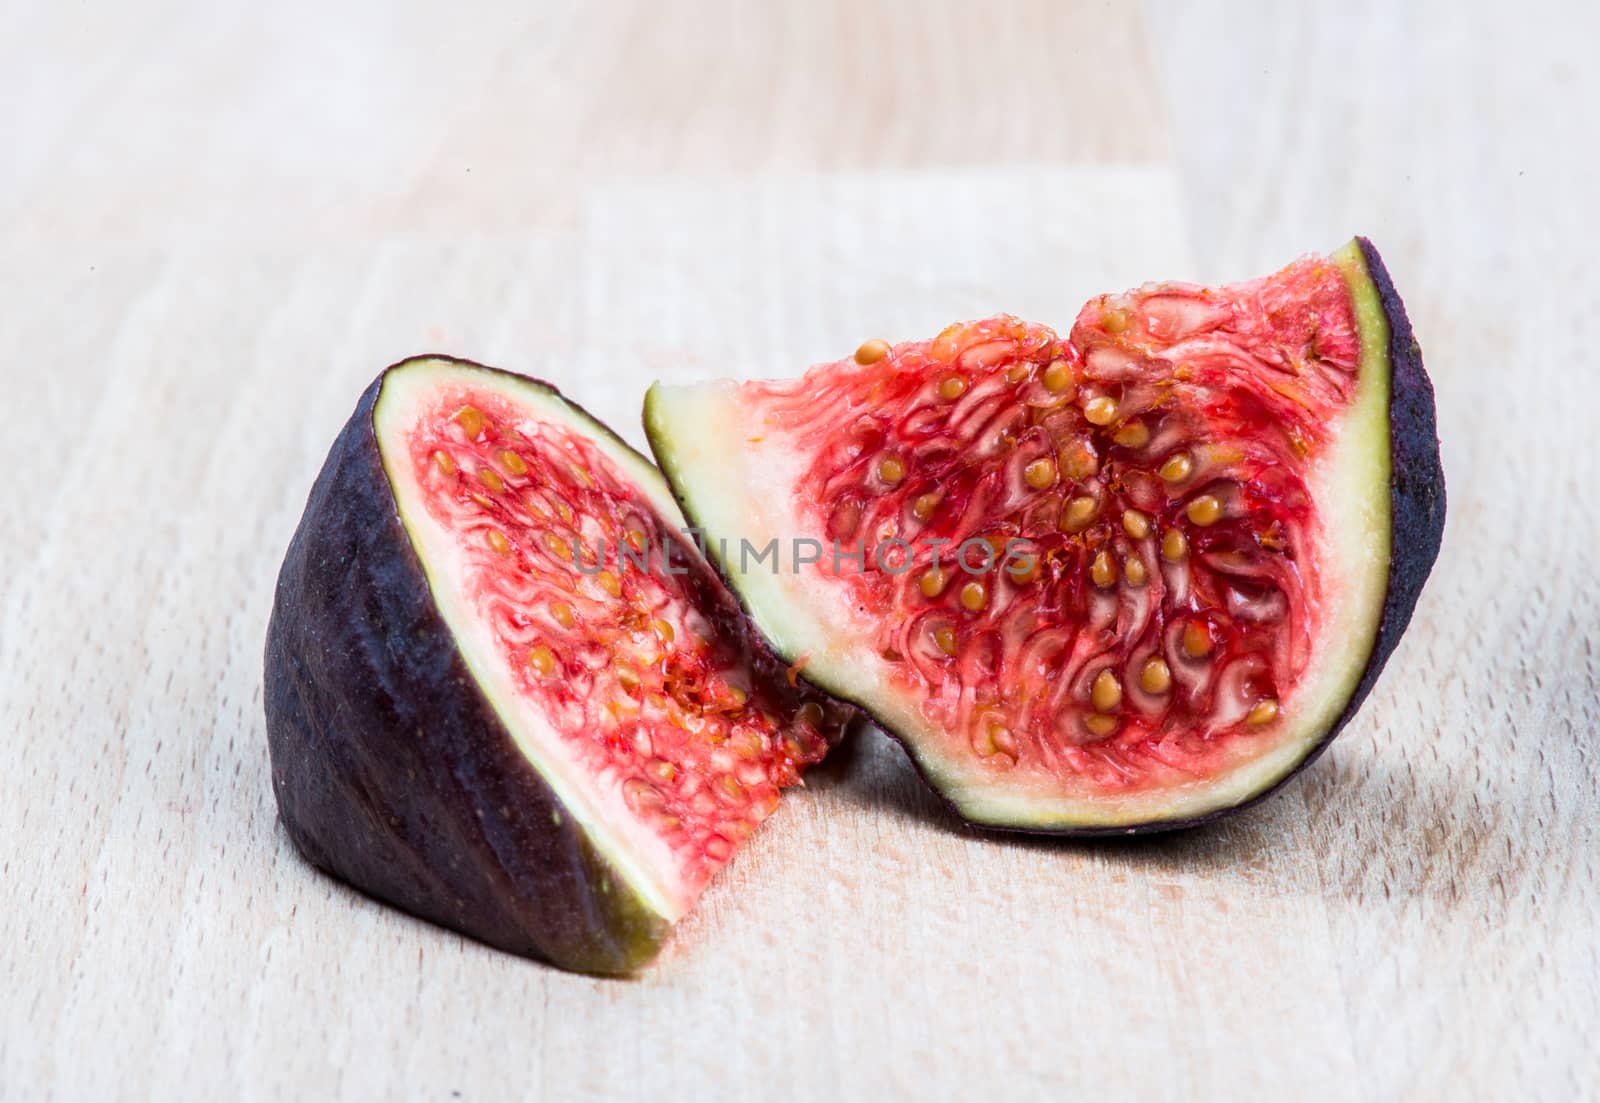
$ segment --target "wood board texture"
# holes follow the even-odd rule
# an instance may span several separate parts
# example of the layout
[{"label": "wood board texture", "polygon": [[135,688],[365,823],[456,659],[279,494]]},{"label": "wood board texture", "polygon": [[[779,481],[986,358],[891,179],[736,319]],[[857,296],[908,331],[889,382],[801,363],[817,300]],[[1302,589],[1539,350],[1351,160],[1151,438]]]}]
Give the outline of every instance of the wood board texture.
[{"label": "wood board texture", "polygon": [[[1581,1098],[1600,1085],[1600,784],[1597,779],[1600,499],[1600,286],[1589,206],[1600,81],[1587,56],[1598,22],[1590,6],[1403,5],[939,3],[333,5],[1,3],[0,359],[0,728],[11,752],[0,774],[0,1098],[1072,1098]],[[276,566],[329,441],[376,369],[414,351],[443,350],[552,378],[638,443],[638,401],[650,379],[787,374],[875,335],[908,339],[998,309],[1065,326],[1086,296],[1153,278],[1243,279],[1358,233],[1375,238],[1407,299],[1436,384],[1452,510],[1444,551],[1409,634],[1363,712],[1327,757],[1278,798],[1216,828],[1135,842],[1059,843],[972,836],[944,815],[882,738],[790,800],[709,892],[656,969],[631,984],[577,978],[494,952],[370,902],[307,868],[274,820],[261,715],[261,646]]]}]

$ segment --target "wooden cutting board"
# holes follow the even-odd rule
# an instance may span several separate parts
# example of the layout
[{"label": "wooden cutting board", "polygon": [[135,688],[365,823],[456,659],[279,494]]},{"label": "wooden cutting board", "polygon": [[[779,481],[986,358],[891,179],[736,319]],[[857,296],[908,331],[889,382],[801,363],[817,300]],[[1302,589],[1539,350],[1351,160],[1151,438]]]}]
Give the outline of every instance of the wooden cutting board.
[{"label": "wooden cutting board", "polygon": [[[0,1097],[439,1098],[1222,1098],[1576,1097],[1600,1085],[1597,719],[1600,269],[1589,211],[1600,81],[1586,56],[1594,15],[1354,3],[1309,16],[1287,5],[1239,8],[914,4],[481,6],[470,23],[460,7],[230,3],[97,11],[41,3],[0,11],[0,102],[20,106],[0,160],[0,461],[0,729],[11,753],[0,775]],[[550,377],[639,444],[638,403],[650,379],[789,374],[877,335],[902,340],[1001,309],[1066,327],[1084,298],[1154,278],[1247,278],[1361,231],[1375,238],[1407,299],[1436,384],[1452,508],[1444,552],[1407,637],[1365,709],[1329,755],[1277,799],[1214,828],[1150,840],[1068,844],[965,833],[918,784],[903,756],[877,734],[791,799],[710,890],[654,970],[633,983],[582,979],[494,952],[366,900],[305,866],[274,819],[261,714],[261,649],[275,571],[325,449],[373,373],[404,354],[438,349]]]}]

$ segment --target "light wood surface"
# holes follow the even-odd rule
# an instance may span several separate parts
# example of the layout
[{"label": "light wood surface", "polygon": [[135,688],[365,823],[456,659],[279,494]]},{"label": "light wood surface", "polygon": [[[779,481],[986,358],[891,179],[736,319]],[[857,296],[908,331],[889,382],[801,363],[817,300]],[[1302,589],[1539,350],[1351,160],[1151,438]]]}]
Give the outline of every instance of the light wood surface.
[{"label": "light wood surface", "polygon": [[[1600,1083],[1600,788],[1597,784],[1600,268],[1592,213],[1599,90],[1593,5],[1319,5],[823,3],[638,4],[0,3],[0,464],[0,725],[10,753],[0,775],[0,1098],[590,1098],[1593,1098]],[[1406,639],[1368,705],[1331,753],[1276,800],[1213,829],[1137,842],[1070,844],[971,836],[946,817],[880,736],[793,798],[712,888],[656,969],[632,984],[583,979],[490,951],[378,905],[307,869],[274,821],[261,716],[261,648],[276,566],[330,439],[378,367],[431,348],[549,375],[638,442],[638,400],[650,378],[790,373],[875,335],[908,339],[998,309],[1066,325],[1086,296],[1153,278],[1247,278],[1358,232],[1374,237],[1407,298],[1436,384],[1452,508],[1444,552]]]}]

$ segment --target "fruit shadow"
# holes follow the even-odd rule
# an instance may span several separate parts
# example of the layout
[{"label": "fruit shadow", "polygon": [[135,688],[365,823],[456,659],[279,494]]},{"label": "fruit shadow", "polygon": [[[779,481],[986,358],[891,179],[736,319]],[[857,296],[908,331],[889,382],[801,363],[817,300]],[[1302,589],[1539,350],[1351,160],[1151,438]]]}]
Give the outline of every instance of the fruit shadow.
[{"label": "fruit shadow", "polygon": [[[1162,873],[1230,869],[1290,892],[1305,891],[1308,873],[1324,893],[1358,905],[1367,898],[1424,900],[1449,910],[1475,899],[1474,908],[1499,911],[1515,895],[1526,866],[1505,826],[1519,821],[1517,795],[1482,785],[1463,787],[1443,768],[1428,770],[1415,759],[1396,760],[1391,749],[1337,745],[1273,795],[1226,818],[1188,828],[1136,836],[1065,837],[981,828],[965,823],[921,779],[901,746],[870,725],[862,725],[846,760],[828,765],[817,786],[830,799],[988,844],[1012,849],[1076,853],[1130,868]],[[1497,887],[1488,900],[1471,889],[1484,884]]]}]

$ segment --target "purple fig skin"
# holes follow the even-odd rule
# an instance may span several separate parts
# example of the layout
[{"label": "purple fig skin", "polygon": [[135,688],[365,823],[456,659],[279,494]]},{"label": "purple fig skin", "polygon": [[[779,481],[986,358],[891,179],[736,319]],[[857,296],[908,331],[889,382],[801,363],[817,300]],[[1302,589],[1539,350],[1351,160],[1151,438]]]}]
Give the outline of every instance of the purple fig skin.
[{"label": "purple fig skin", "polygon": [[[1441,546],[1446,516],[1445,481],[1440,458],[1434,393],[1406,309],[1376,248],[1365,236],[1356,239],[1389,326],[1391,475],[1391,557],[1384,608],[1373,647],[1362,676],[1339,717],[1301,762],[1270,787],[1238,804],[1196,817],[1163,819],[1123,826],[1054,827],[989,824],[970,820],[939,789],[903,736],[881,723],[876,726],[899,745],[923,781],[965,828],[982,833],[1035,835],[1065,838],[1146,835],[1194,828],[1230,816],[1271,797],[1317,760],[1364,703],[1409,623],[1424,584],[1432,570]],[[870,707],[813,682],[814,687],[873,720]],[[717,556],[708,557],[748,615],[749,611]],[[700,524],[690,501],[673,486],[674,494],[690,524]],[[766,645],[780,656],[785,653],[769,638]]]},{"label": "purple fig skin", "polygon": [[309,861],[371,896],[499,948],[588,974],[615,975],[633,973],[654,958],[670,927],[648,908],[593,844],[515,743],[463,662],[404,527],[380,456],[373,419],[384,377],[404,363],[387,368],[362,396],[327,457],[282,565],[266,640],[264,698],[274,794],[287,835]]}]

